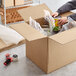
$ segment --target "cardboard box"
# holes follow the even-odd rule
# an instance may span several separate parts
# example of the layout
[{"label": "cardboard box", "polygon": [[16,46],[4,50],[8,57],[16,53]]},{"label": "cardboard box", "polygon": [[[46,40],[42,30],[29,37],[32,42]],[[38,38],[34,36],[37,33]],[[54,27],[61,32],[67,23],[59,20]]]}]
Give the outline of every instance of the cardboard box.
[{"label": "cardboard box", "polygon": [[21,16],[22,16],[25,21],[26,22],[30,21],[29,20],[30,15],[33,19],[38,19],[44,17],[44,9],[49,10],[52,15],[52,11],[44,4],[42,4],[40,5],[34,6],[27,8],[22,9],[18,11]]},{"label": "cardboard box", "polygon": [[24,4],[24,0],[15,0],[15,6],[18,5],[23,5]]},{"label": "cardboard box", "polygon": [[[22,35],[26,40],[26,56],[32,61],[46,73],[49,73],[56,70],[57,69],[58,69],[76,60],[76,28],[73,28],[69,30],[56,34],[52,36],[46,37],[48,36],[45,36],[38,31],[33,28],[28,24],[26,23],[19,23],[20,24],[15,24],[11,25],[11,29],[12,28]],[[41,5],[36,6],[25,8],[27,9],[22,9],[18,11],[24,19],[25,21],[26,22],[28,21],[30,15],[33,19],[40,19],[44,17],[44,9],[46,9],[51,10],[44,4]]]},{"label": "cardboard box", "polygon": [[3,40],[0,39],[0,52],[2,52],[8,50],[12,48],[14,48],[20,45],[25,44],[25,39],[21,40],[18,44],[5,44]]},{"label": "cardboard box", "polygon": [[0,52],[2,52],[10,49],[16,47],[20,45],[25,44],[25,40],[20,41],[17,45],[15,44],[8,44],[10,45],[5,44],[0,38]]},{"label": "cardboard box", "polygon": [[[14,0],[5,0],[5,7],[15,6],[14,5]],[[2,4],[4,5],[4,0],[2,0]]]}]

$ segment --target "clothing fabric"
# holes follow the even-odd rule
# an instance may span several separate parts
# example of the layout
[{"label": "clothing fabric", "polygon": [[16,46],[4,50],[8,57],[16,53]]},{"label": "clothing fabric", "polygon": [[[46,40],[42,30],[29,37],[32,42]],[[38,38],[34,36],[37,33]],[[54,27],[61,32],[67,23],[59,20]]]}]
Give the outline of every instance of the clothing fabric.
[{"label": "clothing fabric", "polygon": [[0,0],[0,8],[2,4],[2,0]]},{"label": "clothing fabric", "polygon": [[[71,0],[73,1],[70,1],[65,4],[58,9],[57,12],[60,14],[71,11],[72,10],[76,9],[76,0]],[[76,13],[68,16],[70,17],[74,20],[76,20]]]}]

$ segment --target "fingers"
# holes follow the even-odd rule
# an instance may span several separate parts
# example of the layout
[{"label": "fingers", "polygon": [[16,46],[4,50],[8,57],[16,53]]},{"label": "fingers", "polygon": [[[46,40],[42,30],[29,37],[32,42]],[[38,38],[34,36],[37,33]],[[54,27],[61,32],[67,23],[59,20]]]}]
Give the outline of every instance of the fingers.
[{"label": "fingers", "polygon": [[61,19],[59,19],[58,22],[59,25],[62,25],[63,24],[63,20]]},{"label": "fingers", "polygon": [[57,17],[57,14],[52,14],[52,17]]},{"label": "fingers", "polygon": [[52,14],[52,17],[54,17],[54,14]]},{"label": "fingers", "polygon": [[58,22],[59,25],[64,25],[66,23],[62,20],[61,20],[59,21]]},{"label": "fingers", "polygon": [[58,16],[58,12],[56,12],[52,14],[52,17],[57,17]]},{"label": "fingers", "polygon": [[[68,21],[67,17],[63,17],[58,19],[58,23],[59,25],[63,25],[68,22]],[[52,17],[56,17],[60,14],[57,12],[56,12],[52,14]]]},{"label": "fingers", "polygon": [[68,21],[67,17],[63,17],[59,19],[58,18],[58,23],[59,25],[63,25],[68,22]]},{"label": "fingers", "polygon": [[56,14],[52,17],[57,17],[59,15]]}]

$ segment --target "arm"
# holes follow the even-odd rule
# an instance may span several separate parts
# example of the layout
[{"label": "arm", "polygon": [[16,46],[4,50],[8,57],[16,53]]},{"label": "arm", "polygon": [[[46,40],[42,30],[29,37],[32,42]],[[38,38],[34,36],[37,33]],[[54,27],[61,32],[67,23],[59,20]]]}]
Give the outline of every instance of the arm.
[{"label": "arm", "polygon": [[[59,25],[63,25],[68,22],[68,18],[67,17],[63,17],[59,19],[58,18],[58,23]],[[76,14],[72,14],[72,15],[67,16],[70,17],[74,20],[76,21]]]},{"label": "arm", "polygon": [[70,12],[68,11],[76,9],[76,0],[71,0],[73,1],[70,1],[62,6],[56,11],[60,14],[67,12]]},{"label": "arm", "polygon": [[2,0],[0,0],[0,8],[2,4]]}]

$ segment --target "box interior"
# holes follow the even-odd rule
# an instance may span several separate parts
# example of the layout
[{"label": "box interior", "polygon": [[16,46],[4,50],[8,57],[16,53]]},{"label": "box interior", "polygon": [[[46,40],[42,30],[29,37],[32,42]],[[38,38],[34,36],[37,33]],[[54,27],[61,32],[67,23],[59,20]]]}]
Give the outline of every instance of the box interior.
[{"label": "box interior", "polygon": [[[33,19],[37,21],[35,22],[38,22],[46,33],[47,33],[47,36],[52,36],[56,34],[57,34],[59,33],[52,32],[52,33],[51,35],[49,24],[44,18],[45,17],[41,17],[43,18]],[[25,22],[28,24],[29,24],[29,21]]]},{"label": "box interior", "polygon": [[[73,40],[75,38],[76,39],[75,35],[76,36],[75,32],[74,34],[76,28],[72,28],[68,30],[62,32],[56,33],[52,35],[51,34],[47,35],[48,37],[62,44],[64,44],[68,42]],[[34,19],[39,23],[40,23],[41,26],[44,30],[45,31],[46,33],[47,31],[46,32],[45,29],[48,29],[49,27],[49,23],[43,18],[38,18],[40,19]],[[48,25],[48,27],[43,27],[43,25]],[[28,24],[30,23],[28,22],[27,22]],[[70,35],[69,33],[70,31]],[[68,39],[68,37],[69,37],[69,38]]]},{"label": "box interior", "polygon": [[[40,34],[42,37],[45,37],[45,35],[42,34],[42,33],[39,32],[39,31],[33,28],[31,26],[29,26],[29,24],[27,24],[29,20],[30,15],[34,19],[41,24],[41,27],[43,24],[47,24],[44,19],[44,10],[49,10],[51,15],[52,14],[52,11],[45,4],[42,4],[37,6],[29,7],[25,9],[18,10],[19,13],[23,18],[27,26],[27,28],[29,26],[29,28],[31,28],[31,29],[28,29],[28,30],[26,29],[27,31],[26,31],[31,39],[30,40],[34,40],[39,38],[42,38],[40,37]],[[56,41],[62,44],[64,44],[73,40],[74,40],[74,38],[76,39],[74,36],[76,36],[74,35],[75,34],[74,32],[75,32],[75,30],[73,31],[74,28],[70,29],[66,31],[64,31],[60,33],[58,33],[49,37],[51,39]],[[30,36],[31,31],[30,30],[32,29],[34,32],[32,32],[31,36]],[[65,16],[66,16],[66,13],[65,13]],[[61,15],[61,16],[64,16],[64,15]],[[26,39],[28,36],[26,36]],[[36,10],[35,12],[34,10]],[[20,26],[20,28],[22,27]],[[71,35],[73,35],[73,37]],[[67,13],[68,16],[68,13]],[[25,13],[27,13],[25,14]],[[27,14],[29,14],[27,15]],[[70,31],[70,33],[69,32]],[[38,32],[36,33],[36,32]],[[37,33],[39,33],[37,34]],[[71,33],[71,35],[70,34]],[[37,37],[37,36],[39,36]],[[48,37],[46,36],[46,37]],[[30,12],[31,12],[31,13]],[[70,14],[70,13],[69,13]],[[26,22],[27,22],[27,23]],[[24,29],[24,28],[23,28]],[[76,29],[76,28],[75,28]],[[28,30],[29,30],[29,31]],[[35,34],[34,34],[35,33]],[[74,34],[73,34],[74,33]],[[26,34],[25,35],[26,35]],[[69,36],[68,35],[69,35]],[[33,38],[32,38],[33,37]]]},{"label": "box interior", "polygon": [[[34,21],[35,19],[37,23],[38,22],[46,33],[47,33],[47,36],[51,36],[51,33],[49,31],[50,29],[49,24],[44,18],[43,16],[42,18],[34,19]],[[29,20],[28,22],[25,23],[29,24]]]},{"label": "box interior", "polygon": [[[41,18],[35,19],[37,23],[38,22],[41,26],[42,28],[46,28],[42,25],[48,25],[48,29],[49,28],[49,24],[43,17]],[[29,24],[29,21],[25,22]]]}]

